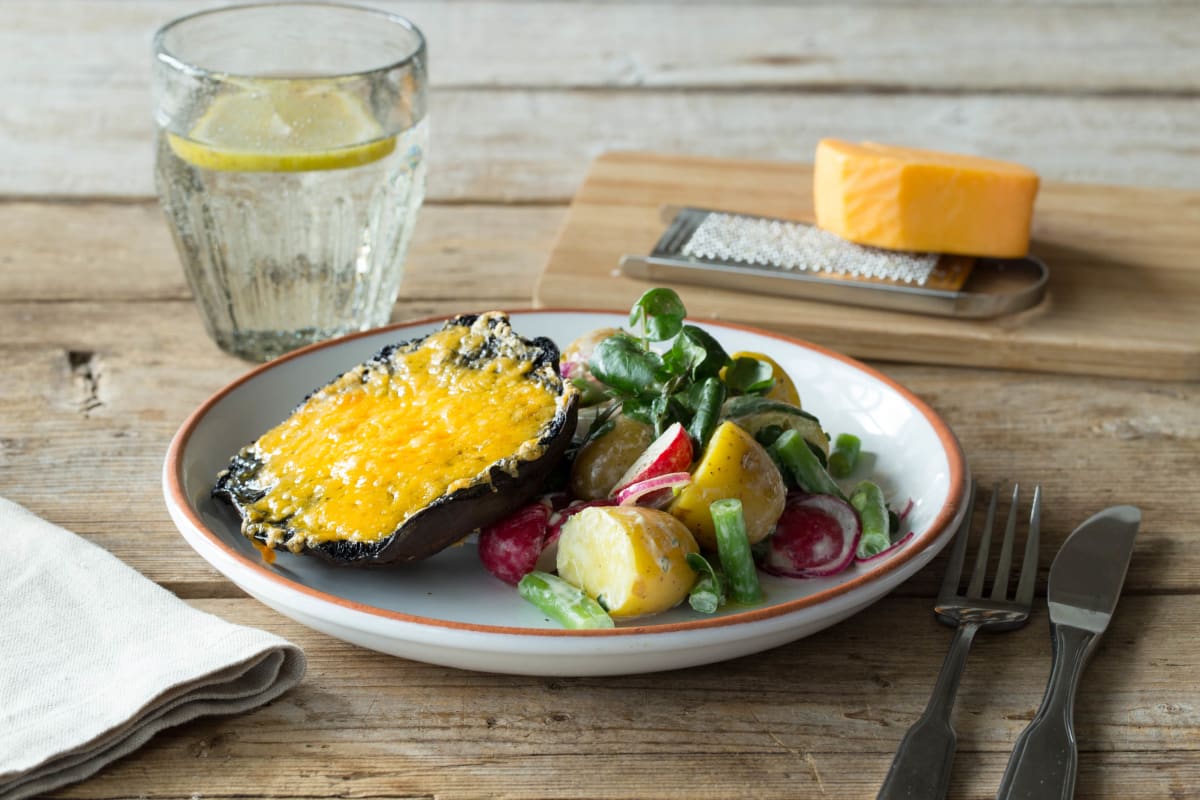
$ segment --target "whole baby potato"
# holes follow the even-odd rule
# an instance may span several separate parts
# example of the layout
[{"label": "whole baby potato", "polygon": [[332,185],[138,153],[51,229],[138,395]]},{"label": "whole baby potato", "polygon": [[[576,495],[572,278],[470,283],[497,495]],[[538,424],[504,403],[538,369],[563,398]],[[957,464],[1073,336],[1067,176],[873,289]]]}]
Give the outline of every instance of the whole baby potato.
[{"label": "whole baby potato", "polygon": [[578,453],[572,466],[570,481],[570,490],[575,497],[586,500],[606,499],[617,482],[654,440],[653,428],[623,415],[617,415],[613,429],[584,445]]}]

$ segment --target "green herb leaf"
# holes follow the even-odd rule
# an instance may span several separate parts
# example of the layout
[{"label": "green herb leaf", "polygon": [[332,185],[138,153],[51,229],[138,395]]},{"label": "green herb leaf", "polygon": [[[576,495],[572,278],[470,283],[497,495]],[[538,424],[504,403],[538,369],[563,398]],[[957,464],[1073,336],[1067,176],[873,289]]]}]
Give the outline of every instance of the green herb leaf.
[{"label": "green herb leaf", "polygon": [[724,576],[712,566],[710,562],[698,553],[688,553],[685,557],[688,564],[698,576],[689,596],[689,602],[692,608],[700,613],[713,614],[726,603],[726,588]]},{"label": "green herb leaf", "polygon": [[703,390],[703,383],[691,383],[677,391],[672,396],[673,400],[683,409],[687,416],[694,414],[701,402]]},{"label": "green herb leaf", "polygon": [[690,378],[693,369],[706,360],[707,354],[703,346],[686,336],[679,335],[675,339],[670,349],[663,354],[663,362],[666,370],[672,377]]},{"label": "green herb leaf", "polygon": [[622,401],[622,406],[621,413],[625,416],[649,426],[654,426],[655,422],[651,406],[651,401],[644,401],[638,398],[630,397]]},{"label": "green herb leaf", "polygon": [[655,437],[660,436],[670,424],[669,417],[669,406],[670,398],[666,395],[660,395],[650,402],[649,411],[654,429]]},{"label": "green herb leaf", "polygon": [[603,390],[594,382],[585,378],[574,378],[569,381],[579,392],[580,398],[579,403],[584,406],[595,405],[605,400],[606,396]]},{"label": "green herb leaf", "polygon": [[597,345],[589,361],[589,367],[595,377],[625,396],[650,398],[662,390],[660,375],[664,371],[662,360],[656,353],[644,349],[638,340],[623,333],[608,337]]},{"label": "green herb leaf", "polygon": [[646,291],[632,308],[628,323],[633,328],[642,330],[646,338],[652,341],[665,341],[674,337],[679,333],[686,314],[686,309],[681,299],[673,290],[665,288],[657,288]]},{"label": "green herb leaf", "polygon": [[663,357],[664,366],[671,375],[681,376],[686,375],[692,380],[699,383],[710,377],[717,377],[722,369],[730,363],[729,356],[717,340],[701,328],[690,325],[683,325],[671,348]]},{"label": "green herb leaf", "polygon": [[730,391],[736,394],[762,394],[768,391],[774,385],[773,368],[770,364],[751,357],[740,357],[735,359],[726,371],[725,381]]}]

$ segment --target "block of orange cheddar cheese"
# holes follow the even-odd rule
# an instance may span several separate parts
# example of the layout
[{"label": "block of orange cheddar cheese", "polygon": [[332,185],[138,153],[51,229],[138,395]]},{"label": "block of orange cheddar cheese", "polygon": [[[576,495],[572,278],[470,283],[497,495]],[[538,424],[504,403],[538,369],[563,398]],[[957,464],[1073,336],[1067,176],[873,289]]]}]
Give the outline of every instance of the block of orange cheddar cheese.
[{"label": "block of orange cheddar cheese", "polygon": [[1010,258],[1024,256],[1028,251],[1031,221],[1038,184],[1037,173],[1021,165],[991,159],[870,143],[859,144],[826,138],[818,144],[814,170],[815,206],[817,225],[855,243],[889,249]]}]

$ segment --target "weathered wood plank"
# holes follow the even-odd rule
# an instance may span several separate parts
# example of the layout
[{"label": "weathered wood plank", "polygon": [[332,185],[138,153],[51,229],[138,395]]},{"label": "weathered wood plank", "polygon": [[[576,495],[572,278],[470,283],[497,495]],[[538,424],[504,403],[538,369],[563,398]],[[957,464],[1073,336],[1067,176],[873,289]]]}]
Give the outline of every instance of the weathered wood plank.
[{"label": "weathered wood plank", "polygon": [[[87,799],[119,796],[136,786],[140,796],[400,796],[475,797],[483,780],[498,794],[537,798],[736,797],[753,785],[755,797],[864,797],[877,790],[901,735],[923,707],[949,639],[924,600],[888,598],[851,620],[800,642],[720,665],[653,675],[592,679],[543,679],[462,672],[373,654],[309,631],[250,600],[202,601],[195,605],[231,620],[273,630],[301,644],[310,659],[309,674],[299,687],[266,708],[239,717],[203,720],[160,735],[141,752],[60,795]],[[1177,629],[1200,622],[1190,597],[1126,598],[1084,679],[1076,713],[1081,755],[1080,798],[1178,797],[1200,777],[1196,750],[1199,698],[1189,665],[1195,654],[1164,655],[1177,645]],[[979,638],[964,676],[955,715],[960,744],[952,798],[992,796],[1014,738],[1033,715],[1050,664],[1045,612],[1038,611],[1026,629]],[[899,633],[905,637],[904,647],[879,648]],[[704,787],[691,782],[694,774],[706,775]]]},{"label": "weathered wood plank", "polygon": [[[360,797],[387,800],[477,800],[481,797],[523,798],[527,800],[726,800],[730,798],[860,800],[876,795],[892,756],[880,753],[825,753],[767,741],[763,751],[680,754],[625,752],[601,756],[587,751],[596,741],[589,737],[575,737],[576,752],[509,759],[500,747],[452,742],[453,751],[416,747],[399,739],[359,756],[357,748],[312,743],[306,753],[280,758],[271,747],[248,763],[226,759],[227,748],[243,744],[237,737],[212,733],[222,760],[214,764],[209,739],[179,743],[170,732],[92,780],[47,797],[86,800],[125,800],[136,786],[138,799],[185,800],[192,798],[246,798]],[[1091,800],[1190,800],[1200,782],[1200,763],[1193,753],[1081,753],[1075,797]],[[994,796],[1007,761],[1007,754],[959,751],[948,795],[949,800],[983,800]],[[153,768],[144,767],[145,753],[154,753]]]},{"label": "weathered wood plank", "polygon": [[[1200,139],[1200,104],[1188,99],[1157,97],[1065,98],[1020,95],[822,94],[798,92],[550,91],[445,89],[433,94],[429,202],[565,202],[573,195],[593,157],[609,149],[634,149],[704,155],[810,161],[817,141],[825,136],[878,140],[987,155],[1026,163],[1051,180],[1200,188],[1194,142]],[[145,92],[138,86],[115,85],[100,93],[85,84],[34,86],[16,83],[0,87],[0,148],[8,155],[0,164],[0,196],[153,197],[153,137]]]},{"label": "weathered wood plank", "polygon": [[[1036,4],[956,3],[951,13],[943,3],[740,3],[737,24],[730,24],[729,6],[718,4],[590,2],[385,2],[375,4],[408,16],[422,28],[429,40],[434,87],[777,87],[833,89],[873,87],[902,90],[1193,93],[1200,89],[1200,14],[1192,3],[1161,4],[1152,9],[1101,4]],[[170,19],[213,4],[60,0],[32,5],[5,3],[0,31],[0,51],[10,53],[10,76],[26,85],[47,86],[54,82],[113,85],[144,82],[153,30]],[[59,22],[67,17],[73,21],[68,31]]]},{"label": "weathered wood plank", "polygon": [[[189,300],[191,296],[164,218],[155,200],[132,203],[43,203],[18,201],[0,204],[0,239],[5,245],[0,255],[0,303],[27,301]],[[421,211],[407,261],[409,266],[403,287],[403,302],[415,308],[431,301],[476,297],[510,305],[528,305],[532,285],[562,224],[566,209],[559,207],[490,207],[429,205]]]}]

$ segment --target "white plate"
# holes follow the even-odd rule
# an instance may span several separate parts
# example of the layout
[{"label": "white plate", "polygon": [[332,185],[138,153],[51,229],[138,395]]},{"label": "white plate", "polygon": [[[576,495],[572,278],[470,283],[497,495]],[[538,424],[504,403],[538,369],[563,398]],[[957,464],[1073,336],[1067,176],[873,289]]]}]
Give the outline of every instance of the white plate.
[{"label": "white plate", "polygon": [[[207,561],[245,591],[281,613],[331,636],[393,655],[466,669],[534,675],[630,674],[699,665],[757,652],[813,634],[867,607],[928,563],[949,538],[963,516],[969,480],[960,446],[945,422],[909,391],[857,361],[804,342],[735,325],[704,324],[730,352],[745,350],[766,353],[782,365],[796,383],[806,409],[818,415],[827,431],[856,433],[875,458],[873,476],[896,503],[914,502],[907,523],[916,535],[890,555],[832,578],[801,580],[761,576],[768,603],[751,609],[729,609],[711,617],[695,613],[685,604],[671,612],[604,631],[569,631],[558,628],[508,586],[483,571],[473,545],[452,548],[418,564],[369,570],[332,566],[314,558],[283,553],[269,566],[239,531],[236,513],[209,497],[215,476],[234,453],[281,420],[311,391],[388,344],[416,337],[440,327],[440,320],[428,320],[364,333],[303,349],[254,370],[215,394],[188,418],[172,440],[164,467],[164,494],[172,517],[185,539]],[[624,314],[549,310],[512,313],[513,328],[525,336],[546,335],[562,346],[588,330],[627,323]]]}]

